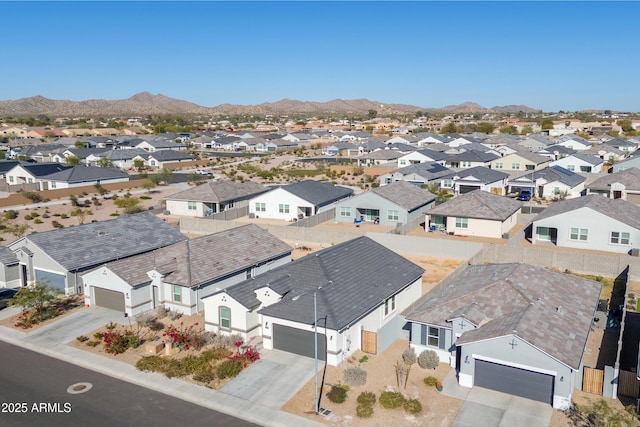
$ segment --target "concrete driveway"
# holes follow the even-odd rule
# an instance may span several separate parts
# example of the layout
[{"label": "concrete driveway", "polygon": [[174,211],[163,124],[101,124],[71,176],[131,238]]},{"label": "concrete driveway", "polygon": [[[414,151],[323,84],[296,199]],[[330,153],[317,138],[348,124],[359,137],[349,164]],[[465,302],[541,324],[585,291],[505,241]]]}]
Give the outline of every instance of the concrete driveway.
[{"label": "concrete driveway", "polygon": [[[261,350],[261,359],[246,368],[235,378],[224,386],[220,391],[273,409],[278,409],[294,396],[308,381],[314,377],[314,359],[276,350]],[[321,379],[324,362],[319,361],[318,370]]]},{"label": "concrete driveway", "polygon": [[479,387],[473,387],[468,395],[451,427],[474,427],[478,426],[489,427],[548,427],[553,410],[549,404],[543,403],[493,391]]}]

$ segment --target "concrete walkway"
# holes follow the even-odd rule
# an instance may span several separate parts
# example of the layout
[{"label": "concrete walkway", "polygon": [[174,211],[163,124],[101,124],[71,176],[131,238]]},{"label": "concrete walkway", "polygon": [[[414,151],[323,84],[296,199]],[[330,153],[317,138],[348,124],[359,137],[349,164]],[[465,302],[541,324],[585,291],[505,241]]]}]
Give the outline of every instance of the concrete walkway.
[{"label": "concrete walkway", "polygon": [[[29,332],[25,332],[6,327],[0,327],[0,340],[122,380],[175,397],[261,425],[278,427],[283,426],[324,426],[319,423],[281,411],[257,402],[176,379],[170,379],[161,374],[142,372],[128,364],[71,347],[65,344],[82,335],[88,335],[94,330],[110,321],[121,323],[128,322],[120,313],[98,307],[87,308],[58,320],[44,327]],[[6,318],[17,312],[16,306],[0,311],[0,318]],[[278,391],[267,387],[261,393],[278,395]],[[284,398],[284,394],[280,393],[280,399]],[[269,403],[267,398],[264,403]]]}]

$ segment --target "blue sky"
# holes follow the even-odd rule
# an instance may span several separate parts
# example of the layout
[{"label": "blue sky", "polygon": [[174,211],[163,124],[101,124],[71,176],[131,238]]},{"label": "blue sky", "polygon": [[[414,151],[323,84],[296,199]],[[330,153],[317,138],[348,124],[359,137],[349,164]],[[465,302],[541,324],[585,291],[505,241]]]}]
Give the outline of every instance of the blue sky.
[{"label": "blue sky", "polygon": [[629,2],[263,2],[0,2],[0,14],[3,18],[0,101],[40,95],[54,99],[123,99],[145,90],[211,107],[225,103],[249,105],[288,99],[325,102],[334,99],[367,99],[384,103],[399,103],[435,108],[471,101],[486,107],[520,104],[547,111],[594,109],[640,111],[640,91],[638,43],[640,39],[640,3]]}]

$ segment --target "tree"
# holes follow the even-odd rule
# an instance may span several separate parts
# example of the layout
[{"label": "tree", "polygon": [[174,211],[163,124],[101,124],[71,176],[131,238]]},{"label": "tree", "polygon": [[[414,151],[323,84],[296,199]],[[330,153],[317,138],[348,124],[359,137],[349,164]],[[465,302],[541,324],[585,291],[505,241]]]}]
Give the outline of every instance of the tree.
[{"label": "tree", "polygon": [[627,119],[623,120],[618,120],[617,124],[618,124],[625,133],[630,131],[634,130],[632,125],[632,121],[630,120],[625,120]]},{"label": "tree", "polygon": [[37,314],[41,315],[46,304],[56,299],[58,290],[50,286],[45,282],[37,281],[31,286],[20,288],[13,298],[13,299],[8,302],[9,305],[17,305],[27,310],[35,309]]},{"label": "tree", "polygon": [[507,134],[515,135],[519,132],[517,132],[517,127],[512,125],[507,126],[503,127],[500,129],[500,133]]},{"label": "tree", "polygon": [[456,123],[450,122],[441,128],[441,134],[454,133],[458,132],[457,131],[457,128],[455,124]]},{"label": "tree", "polygon": [[85,143],[83,141],[79,140],[77,140],[74,144],[75,147],[81,149],[79,148],[83,148],[85,147]]},{"label": "tree", "polygon": [[112,159],[106,158],[100,158],[96,163],[98,167],[105,168],[112,168],[114,167]]},{"label": "tree", "polygon": [[143,170],[144,166],[144,160],[140,159],[135,159],[133,162],[133,166],[139,171]]},{"label": "tree", "polygon": [[79,157],[75,156],[71,155],[73,156],[68,156],[65,160],[66,164],[71,165],[79,165],[81,161],[81,160]]},{"label": "tree", "polygon": [[521,135],[528,135],[533,133],[533,129],[532,126],[526,125],[528,126],[524,126],[521,131]]},{"label": "tree", "polygon": [[495,125],[492,124],[492,123],[482,122],[478,124],[478,131],[484,133],[488,134],[492,134],[493,133],[495,129]]},{"label": "tree", "polygon": [[165,169],[163,168],[157,175],[159,180],[167,184],[171,181],[173,173],[170,169]]},{"label": "tree", "polygon": [[435,203],[437,204],[445,203],[444,202],[454,196],[450,192],[445,189],[441,188],[438,183],[432,183],[421,186],[425,188],[436,197]]},{"label": "tree", "polygon": [[21,237],[31,228],[28,224],[24,223],[22,224],[13,224],[7,228],[7,231],[13,235],[17,238]]},{"label": "tree", "polygon": [[371,110],[368,110],[368,115],[369,119],[373,119],[377,117],[378,113],[377,110],[373,109],[369,109]]},{"label": "tree", "polygon": [[545,119],[543,119],[541,123],[541,128],[542,130],[546,130],[553,129],[553,122],[551,119],[547,118]]},{"label": "tree", "polygon": [[149,194],[153,188],[155,188],[156,185],[157,184],[150,180],[146,180],[142,185],[143,188],[147,190],[148,190]]}]

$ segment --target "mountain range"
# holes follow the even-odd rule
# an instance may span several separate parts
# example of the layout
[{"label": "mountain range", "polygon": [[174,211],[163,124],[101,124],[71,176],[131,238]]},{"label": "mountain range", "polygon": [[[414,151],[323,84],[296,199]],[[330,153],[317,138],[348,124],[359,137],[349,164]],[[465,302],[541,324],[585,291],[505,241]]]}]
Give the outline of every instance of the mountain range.
[{"label": "mountain range", "polygon": [[214,107],[205,107],[187,101],[171,98],[160,94],[154,95],[148,92],[141,92],[127,99],[119,100],[105,100],[101,99],[80,101],[56,100],[38,96],[13,100],[0,101],[0,116],[13,116],[18,117],[44,115],[54,117],[98,117],[162,115],[170,114],[189,115],[222,116],[226,115],[305,114],[309,115],[330,114],[367,114],[371,110],[376,110],[378,115],[415,113],[419,111],[431,112],[474,113],[494,112],[499,113],[525,112],[530,113],[540,111],[523,105],[496,106],[491,108],[486,108],[470,101],[459,105],[449,105],[442,108],[426,108],[402,104],[387,104],[366,99],[348,100],[337,99],[326,102],[315,102],[284,99],[276,102],[253,105],[244,105],[224,104]]}]

